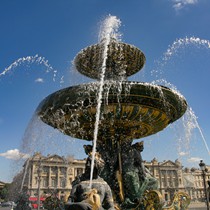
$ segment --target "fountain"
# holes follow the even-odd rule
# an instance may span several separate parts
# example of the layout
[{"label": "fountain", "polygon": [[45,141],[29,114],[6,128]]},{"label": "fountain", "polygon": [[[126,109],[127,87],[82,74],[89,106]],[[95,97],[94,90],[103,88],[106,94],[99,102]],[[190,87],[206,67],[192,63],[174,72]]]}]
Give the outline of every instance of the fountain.
[{"label": "fountain", "polygon": [[187,103],[183,96],[172,90],[166,87],[142,82],[135,82],[127,81],[128,77],[136,73],[143,68],[146,59],[144,53],[139,49],[129,44],[120,42],[110,34],[109,39],[103,39],[97,44],[88,47],[79,52],[75,59],[75,65],[77,70],[82,74],[86,76],[100,81],[74,86],[59,90],[45,98],[40,104],[37,109],[37,114],[43,122],[59,130],[63,133],[72,137],[83,140],[93,141],[93,148],[99,152],[105,162],[105,166],[101,174],[104,179],[112,189],[114,199],[120,209],[152,209],[152,204],[155,209],[174,209],[174,205],[180,205],[181,200],[187,199],[186,203],[185,210],[189,204],[189,198],[184,192],[176,195],[170,207],[163,206],[161,195],[157,190],[157,181],[144,166],[141,156],[143,149],[143,141],[133,144],[133,140],[142,138],[156,133],[162,130],[172,123],[179,119],[185,112],[187,108]]}]

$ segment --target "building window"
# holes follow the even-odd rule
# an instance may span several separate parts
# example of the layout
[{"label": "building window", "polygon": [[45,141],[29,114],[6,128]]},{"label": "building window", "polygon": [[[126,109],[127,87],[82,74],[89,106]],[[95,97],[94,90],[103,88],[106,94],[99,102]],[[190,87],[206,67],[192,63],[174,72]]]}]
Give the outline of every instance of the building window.
[{"label": "building window", "polygon": [[178,186],[177,179],[175,178],[173,178],[173,186],[177,188]]},{"label": "building window", "polygon": [[60,187],[65,188],[66,184],[66,180],[63,176],[61,179],[60,177]]},{"label": "building window", "polygon": [[68,172],[71,176],[73,173],[73,169],[71,168],[69,168]]},{"label": "building window", "polygon": [[34,171],[35,174],[39,173],[38,172],[39,166],[35,166]]},{"label": "building window", "polygon": [[57,187],[57,183],[56,178],[52,178],[51,181],[51,186],[53,187]]},{"label": "building window", "polygon": [[63,175],[67,174],[66,173],[66,168],[62,167],[60,169],[60,173]]},{"label": "building window", "polygon": [[43,166],[43,171],[44,173],[48,173],[48,169],[50,169],[46,166]]},{"label": "building window", "polygon": [[57,172],[57,167],[51,167],[51,170],[52,174],[56,174]]},{"label": "building window", "polygon": [[46,187],[44,188],[48,187],[48,181],[47,177],[43,177],[43,187]]},{"label": "building window", "polygon": [[34,184],[37,185],[38,183],[38,177],[35,177],[35,181]]},{"label": "building window", "polygon": [[77,175],[79,175],[83,173],[83,168],[79,168],[75,169],[77,170]]}]

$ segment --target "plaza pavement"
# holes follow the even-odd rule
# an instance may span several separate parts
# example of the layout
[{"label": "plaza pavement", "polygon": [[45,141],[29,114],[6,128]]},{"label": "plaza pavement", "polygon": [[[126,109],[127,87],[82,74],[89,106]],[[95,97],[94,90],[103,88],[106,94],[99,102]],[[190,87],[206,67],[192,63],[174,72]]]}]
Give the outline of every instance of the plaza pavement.
[{"label": "plaza pavement", "polygon": [[191,204],[189,206],[189,210],[206,210],[207,208],[205,203],[203,202],[199,202],[193,203],[195,202],[191,202]]},{"label": "plaza pavement", "polygon": [[[202,202],[198,203],[191,203],[189,207],[189,210],[206,210],[207,208],[205,203],[200,203]],[[0,207],[0,210],[11,210],[11,207]],[[34,208],[33,210],[35,210]]]}]

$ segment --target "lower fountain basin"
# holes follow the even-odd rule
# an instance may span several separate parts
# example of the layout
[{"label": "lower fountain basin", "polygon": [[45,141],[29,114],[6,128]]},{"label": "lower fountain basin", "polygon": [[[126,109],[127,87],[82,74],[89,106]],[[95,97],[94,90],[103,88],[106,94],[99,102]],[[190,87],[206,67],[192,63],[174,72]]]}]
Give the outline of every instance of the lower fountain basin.
[{"label": "lower fountain basin", "polygon": [[[169,124],[180,118],[185,112],[187,108],[187,104],[184,97],[171,89],[162,86],[147,84],[149,83],[131,82],[125,81],[121,82],[115,81],[110,82],[106,81],[104,85],[104,90],[102,95],[100,120],[98,134],[98,139],[101,140],[118,135],[124,136],[127,139],[137,139],[154,134],[164,129]],[[41,102],[37,109],[37,113],[43,122],[59,130],[65,134],[80,139],[89,140],[93,140],[96,117],[97,103],[99,86],[99,82],[69,87],[58,91],[50,95]]]}]

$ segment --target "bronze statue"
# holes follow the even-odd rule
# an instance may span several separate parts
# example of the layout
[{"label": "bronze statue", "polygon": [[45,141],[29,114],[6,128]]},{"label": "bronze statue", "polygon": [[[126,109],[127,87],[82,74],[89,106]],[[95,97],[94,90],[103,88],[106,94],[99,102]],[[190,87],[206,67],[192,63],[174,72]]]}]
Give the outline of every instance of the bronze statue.
[{"label": "bronze statue", "polygon": [[146,190],[156,190],[158,186],[157,181],[154,177],[151,176],[148,170],[144,165],[143,160],[141,154],[144,148],[144,142],[142,141],[136,143],[132,145],[129,145],[123,146],[122,155],[122,168],[123,168],[122,172],[124,185],[125,199],[123,205],[129,207],[133,207],[137,206],[140,201],[140,199]]},{"label": "bronze statue", "polygon": [[[87,152],[89,155],[86,161],[85,170],[85,172],[74,180],[72,184],[72,188],[68,203],[65,206],[65,210],[75,210],[73,209],[80,210],[78,209],[85,210],[100,210],[104,209],[109,210],[115,210],[114,205],[114,203],[111,190],[109,186],[99,175],[100,172],[104,165],[104,161],[101,158],[100,154],[96,152],[95,157],[93,174],[92,185],[90,189],[90,180],[91,166],[92,156],[91,158],[92,150],[91,153]],[[85,149],[87,148],[86,146]]]}]

